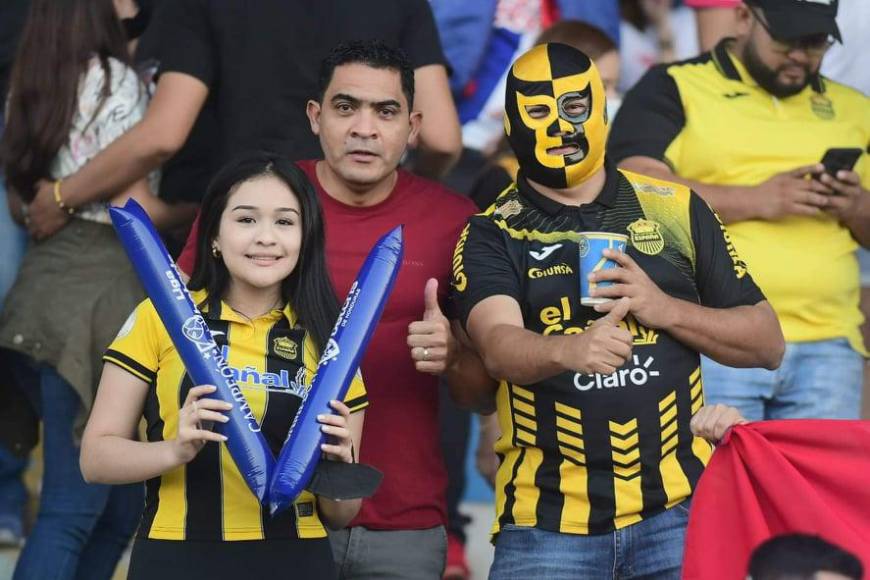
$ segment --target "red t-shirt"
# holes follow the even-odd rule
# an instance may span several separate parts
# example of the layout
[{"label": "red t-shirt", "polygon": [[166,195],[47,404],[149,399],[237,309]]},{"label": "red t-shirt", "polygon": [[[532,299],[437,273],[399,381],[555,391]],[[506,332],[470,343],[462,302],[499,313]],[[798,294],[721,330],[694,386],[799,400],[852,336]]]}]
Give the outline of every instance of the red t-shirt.
[{"label": "red t-shirt", "polygon": [[[404,224],[404,259],[392,293],[363,359],[361,367],[370,403],[366,413],[359,460],[382,471],[385,478],[376,494],[363,502],[360,513],[351,525],[377,529],[425,529],[446,523],[445,494],[447,479],[441,451],[438,418],[438,378],[416,371],[406,341],[408,324],[422,318],[424,310],[424,287],[427,280],[434,277],[439,281],[439,295],[446,296],[449,287],[453,249],[466,220],[477,209],[470,201],[436,183],[400,170],[394,190],[385,201],[370,207],[351,207],[332,198],[324,191],[316,177],[314,161],[298,162],[315,186],[325,215],[327,264],[339,301],[343,300],[366,256],[379,237],[397,225]],[[197,222],[177,263],[184,272],[191,272],[194,264]]]}]

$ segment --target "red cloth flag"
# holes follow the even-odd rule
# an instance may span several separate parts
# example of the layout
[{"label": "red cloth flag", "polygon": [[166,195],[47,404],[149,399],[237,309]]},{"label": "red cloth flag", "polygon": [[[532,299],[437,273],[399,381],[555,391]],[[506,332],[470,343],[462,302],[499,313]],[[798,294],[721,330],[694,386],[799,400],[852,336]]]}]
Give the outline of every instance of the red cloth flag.
[{"label": "red cloth flag", "polygon": [[785,533],[805,533],[817,535],[855,554],[862,562],[866,570],[870,570],[870,421],[824,420],[778,420],[752,423],[732,428],[715,451],[695,490],[687,533],[683,578],[687,580],[745,579],[751,552],[761,543],[771,537]]}]

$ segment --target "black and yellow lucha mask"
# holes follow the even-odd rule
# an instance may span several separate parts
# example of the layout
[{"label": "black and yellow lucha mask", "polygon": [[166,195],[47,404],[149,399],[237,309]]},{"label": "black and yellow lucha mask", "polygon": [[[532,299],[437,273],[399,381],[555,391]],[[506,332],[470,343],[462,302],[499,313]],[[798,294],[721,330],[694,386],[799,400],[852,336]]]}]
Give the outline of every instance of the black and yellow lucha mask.
[{"label": "black and yellow lucha mask", "polygon": [[567,45],[551,43],[536,46],[521,56],[512,66],[507,77],[505,104],[505,131],[524,176],[545,186],[560,189],[573,187],[583,182],[603,165],[607,126],[605,93],[597,68],[585,54]]}]

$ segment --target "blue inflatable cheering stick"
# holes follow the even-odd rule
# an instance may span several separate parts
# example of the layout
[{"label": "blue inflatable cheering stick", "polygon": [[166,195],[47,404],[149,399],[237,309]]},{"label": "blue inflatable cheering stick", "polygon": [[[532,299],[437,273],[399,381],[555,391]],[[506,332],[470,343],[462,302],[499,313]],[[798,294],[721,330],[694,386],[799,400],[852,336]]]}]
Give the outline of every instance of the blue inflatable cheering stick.
[{"label": "blue inflatable cheering stick", "polygon": [[215,425],[215,429],[227,437],[226,445],[240,472],[253,493],[263,505],[267,505],[268,487],[274,467],[274,458],[255,418],[207,326],[182,280],[176,267],[147,215],[140,205],[131,199],[123,208],[110,207],[109,212],[115,229],[144,287],[195,385],[208,384],[215,385],[218,389],[209,396],[234,404],[227,423]]},{"label": "blue inflatable cheering stick", "polygon": [[351,287],[320,360],[308,394],[294,420],[279,456],[269,492],[271,513],[274,514],[290,506],[311,481],[320,458],[324,436],[316,415],[334,413],[329,405],[331,400],[343,400],[383,310],[401,264],[403,253],[402,226],[398,226],[382,237],[371,250]]}]

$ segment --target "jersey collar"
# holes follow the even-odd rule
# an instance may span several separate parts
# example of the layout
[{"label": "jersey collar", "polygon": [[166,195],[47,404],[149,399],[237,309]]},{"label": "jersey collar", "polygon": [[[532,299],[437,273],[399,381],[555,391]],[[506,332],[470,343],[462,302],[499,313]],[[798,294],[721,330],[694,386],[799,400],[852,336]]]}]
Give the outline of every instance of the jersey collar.
[{"label": "jersey collar", "polygon": [[[219,320],[249,324],[252,322],[240,314],[235,311],[223,301],[210,301],[205,290],[191,291],[191,296],[195,304],[199,306],[204,318],[212,320]],[[297,317],[289,302],[283,309],[275,309],[257,318],[254,321],[262,320],[273,321],[286,317],[291,326],[295,326]]]},{"label": "jersey collar", "polygon": [[[529,183],[520,170],[517,176],[517,189],[522,196],[547,214],[554,216],[567,209],[576,209],[576,206],[569,206],[556,201],[540,193]],[[617,198],[619,174],[615,165],[605,158],[605,170],[606,180],[602,190],[592,203],[606,207],[613,207]]]},{"label": "jersey collar", "polygon": [[[715,46],[711,52],[712,59],[717,69],[722,75],[731,80],[741,82],[749,86],[757,87],[758,85],[745,68],[743,64],[738,58],[733,55],[729,49],[735,40],[732,36],[723,39]],[[809,85],[813,91],[820,94],[825,92],[825,84],[820,74],[811,75]]]}]

